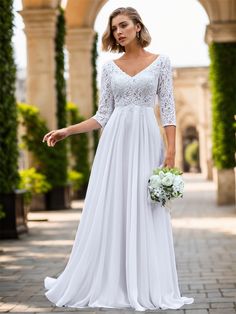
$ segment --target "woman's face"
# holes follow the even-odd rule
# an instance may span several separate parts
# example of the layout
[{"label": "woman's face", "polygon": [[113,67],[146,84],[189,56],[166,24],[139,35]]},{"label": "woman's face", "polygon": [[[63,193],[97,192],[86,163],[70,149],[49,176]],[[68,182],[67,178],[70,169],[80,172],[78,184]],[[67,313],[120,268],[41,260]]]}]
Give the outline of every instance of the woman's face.
[{"label": "woman's face", "polygon": [[136,40],[136,33],[141,30],[140,29],[140,25],[139,24],[135,25],[131,19],[128,16],[120,14],[121,15],[118,15],[112,19],[111,28],[113,35],[115,39],[121,46],[125,46],[134,40]]}]

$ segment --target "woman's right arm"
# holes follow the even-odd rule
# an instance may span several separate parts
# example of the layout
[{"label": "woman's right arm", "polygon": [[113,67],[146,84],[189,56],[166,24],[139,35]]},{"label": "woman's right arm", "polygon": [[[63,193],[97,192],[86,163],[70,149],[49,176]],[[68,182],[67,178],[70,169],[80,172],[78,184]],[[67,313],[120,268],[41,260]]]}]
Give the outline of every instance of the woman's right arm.
[{"label": "woman's right arm", "polygon": [[100,129],[102,126],[95,119],[91,118],[77,124],[71,125],[67,127],[60,129],[51,131],[44,136],[43,141],[44,142],[46,141],[48,146],[54,146],[58,141],[62,140],[71,135],[75,134],[88,132],[93,130]]},{"label": "woman's right arm", "polygon": [[88,119],[84,121],[77,124],[68,126],[67,128],[68,136],[75,134],[88,132],[94,130],[100,129],[102,126],[96,120],[91,117],[91,118]]},{"label": "woman's right arm", "polygon": [[43,141],[47,141],[48,146],[54,146],[56,142],[74,134],[88,132],[97,129],[104,128],[110,117],[114,109],[114,99],[111,86],[111,79],[110,75],[109,70],[106,65],[103,65],[101,77],[101,86],[100,91],[99,104],[97,112],[90,118],[80,123],[66,127],[66,128],[51,131],[44,136]]}]

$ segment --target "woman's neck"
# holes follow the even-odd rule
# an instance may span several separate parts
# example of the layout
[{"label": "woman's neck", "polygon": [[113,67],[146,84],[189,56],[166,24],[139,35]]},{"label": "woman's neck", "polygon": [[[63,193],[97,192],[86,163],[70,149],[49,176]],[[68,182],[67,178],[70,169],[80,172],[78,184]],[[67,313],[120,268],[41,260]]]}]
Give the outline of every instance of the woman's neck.
[{"label": "woman's neck", "polygon": [[144,48],[139,46],[136,44],[130,44],[125,47],[125,51],[123,57],[128,59],[132,59],[140,57],[145,56],[147,53]]}]

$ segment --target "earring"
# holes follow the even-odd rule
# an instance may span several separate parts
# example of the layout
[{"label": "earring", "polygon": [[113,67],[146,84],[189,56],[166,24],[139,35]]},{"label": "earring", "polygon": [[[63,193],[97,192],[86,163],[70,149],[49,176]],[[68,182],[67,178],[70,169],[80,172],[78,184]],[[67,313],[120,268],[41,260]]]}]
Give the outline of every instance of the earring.
[{"label": "earring", "polygon": [[136,35],[137,39],[140,39],[140,32],[136,32]]}]

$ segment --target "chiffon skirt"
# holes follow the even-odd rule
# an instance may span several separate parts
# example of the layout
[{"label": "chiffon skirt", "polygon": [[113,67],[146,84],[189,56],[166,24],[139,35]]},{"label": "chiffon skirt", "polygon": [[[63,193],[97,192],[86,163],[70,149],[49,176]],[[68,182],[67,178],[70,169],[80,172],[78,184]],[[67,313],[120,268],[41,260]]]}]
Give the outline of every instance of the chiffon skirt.
[{"label": "chiffon skirt", "polygon": [[57,278],[46,277],[43,282],[46,289],[45,296],[58,307],[63,306],[77,308],[97,307],[118,308],[129,308],[141,311],[149,309],[177,309],[186,304],[193,303],[195,299],[181,296],[179,289],[173,241],[170,212],[164,207],[151,203],[147,196],[147,183],[153,169],[161,165],[164,160],[164,147],[158,124],[152,107],[136,106],[116,107],[102,132],[93,163],[81,218],[67,265]]}]

